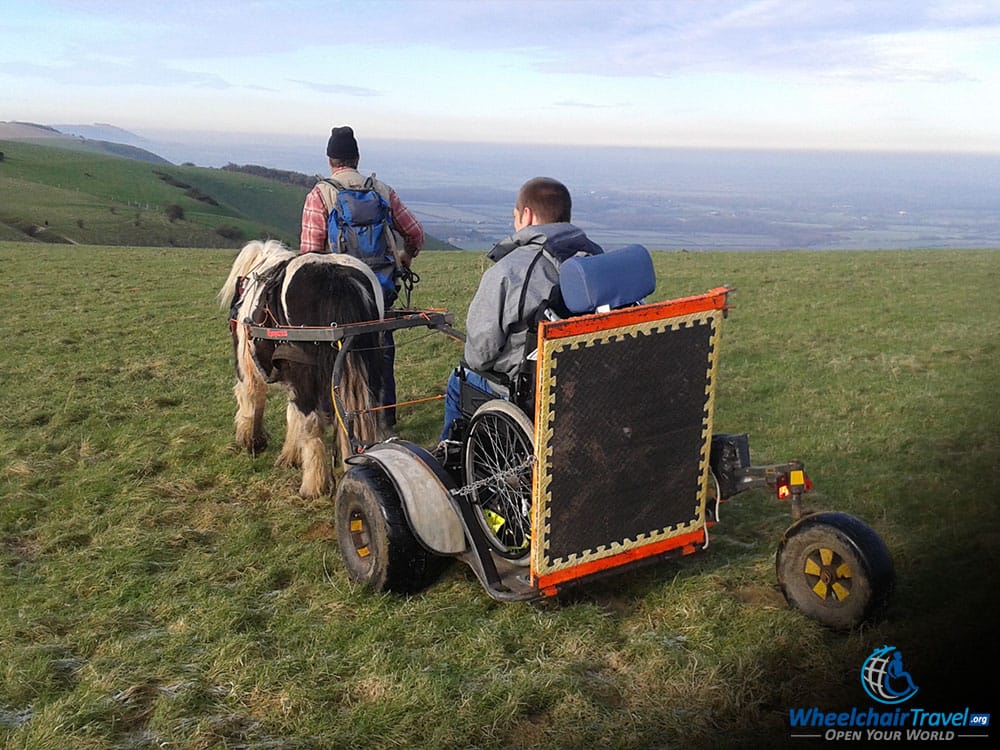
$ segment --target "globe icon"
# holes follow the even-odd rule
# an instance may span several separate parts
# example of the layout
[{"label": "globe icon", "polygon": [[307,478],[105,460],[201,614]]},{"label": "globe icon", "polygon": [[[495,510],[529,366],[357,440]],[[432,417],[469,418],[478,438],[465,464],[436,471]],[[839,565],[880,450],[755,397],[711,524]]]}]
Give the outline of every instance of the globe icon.
[{"label": "globe icon", "polygon": [[873,650],[863,664],[861,671],[861,682],[866,693],[875,700],[884,704],[899,704],[913,697],[918,689],[908,672],[903,669],[902,654],[893,646],[884,645]]}]

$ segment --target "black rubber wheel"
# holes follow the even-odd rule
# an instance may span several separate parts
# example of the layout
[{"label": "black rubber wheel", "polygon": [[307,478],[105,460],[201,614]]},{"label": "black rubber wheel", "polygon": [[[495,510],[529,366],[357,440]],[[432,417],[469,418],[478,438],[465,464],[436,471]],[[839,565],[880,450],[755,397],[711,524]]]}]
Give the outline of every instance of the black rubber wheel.
[{"label": "black rubber wheel", "polygon": [[530,549],[531,531],[533,428],[531,422],[517,406],[501,399],[482,404],[470,420],[465,447],[465,474],[467,485],[471,487],[472,499],[478,520],[490,547],[499,555],[509,560],[526,561]]},{"label": "black rubber wheel", "polygon": [[335,504],[337,535],[342,556],[350,579],[362,583],[379,592],[411,593],[424,589],[437,578],[449,560],[432,554],[421,545],[408,526],[399,495],[391,480],[378,465],[358,464],[349,469],[339,483]]},{"label": "black rubber wheel", "polygon": [[789,604],[827,627],[839,630],[850,629],[864,622],[875,620],[884,613],[895,585],[895,574],[893,560],[881,537],[862,520],[845,513],[825,512],[807,516],[794,524],[786,531],[777,551],[776,566],[778,581]]}]

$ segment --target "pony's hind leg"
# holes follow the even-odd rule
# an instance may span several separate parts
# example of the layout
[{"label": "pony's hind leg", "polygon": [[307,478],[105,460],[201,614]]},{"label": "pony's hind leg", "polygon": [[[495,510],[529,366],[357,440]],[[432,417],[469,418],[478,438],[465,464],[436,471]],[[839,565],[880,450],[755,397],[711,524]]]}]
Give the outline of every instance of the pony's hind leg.
[{"label": "pony's hind leg", "polygon": [[300,491],[300,495],[307,498],[317,497],[330,491],[333,485],[331,466],[325,444],[325,419],[315,412],[308,415],[302,415],[302,428],[300,432],[299,446],[303,473]]},{"label": "pony's hind leg", "polygon": [[237,381],[234,390],[238,408],[235,417],[235,439],[238,446],[254,453],[265,450],[269,437],[264,426],[264,414],[266,402],[266,384],[252,371],[243,378]]}]

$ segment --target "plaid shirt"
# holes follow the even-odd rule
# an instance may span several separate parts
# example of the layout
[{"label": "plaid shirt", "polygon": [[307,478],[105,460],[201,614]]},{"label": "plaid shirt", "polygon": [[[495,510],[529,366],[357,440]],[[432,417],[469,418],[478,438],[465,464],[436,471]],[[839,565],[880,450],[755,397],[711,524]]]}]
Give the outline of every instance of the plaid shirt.
[{"label": "plaid shirt", "polygon": [[[305,200],[302,217],[300,243],[300,253],[315,252],[325,252],[329,250],[327,232],[329,216],[318,187],[314,187]],[[390,208],[395,229],[404,237],[404,253],[412,258],[417,256],[424,244],[424,233],[421,225],[414,215],[401,201],[395,191],[389,188]]]}]

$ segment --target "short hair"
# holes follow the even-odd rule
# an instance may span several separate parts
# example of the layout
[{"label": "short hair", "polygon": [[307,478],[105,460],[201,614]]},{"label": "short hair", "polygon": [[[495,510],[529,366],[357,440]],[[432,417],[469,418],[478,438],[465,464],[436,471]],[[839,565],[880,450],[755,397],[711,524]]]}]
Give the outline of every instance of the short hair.
[{"label": "short hair", "polygon": [[520,189],[515,204],[516,208],[520,211],[526,207],[530,207],[540,223],[571,222],[572,201],[568,188],[560,182],[552,178],[544,177],[536,177],[525,182]]},{"label": "short hair", "polygon": [[348,159],[337,159],[327,157],[331,168],[346,167],[357,169],[359,164],[359,157]]}]

